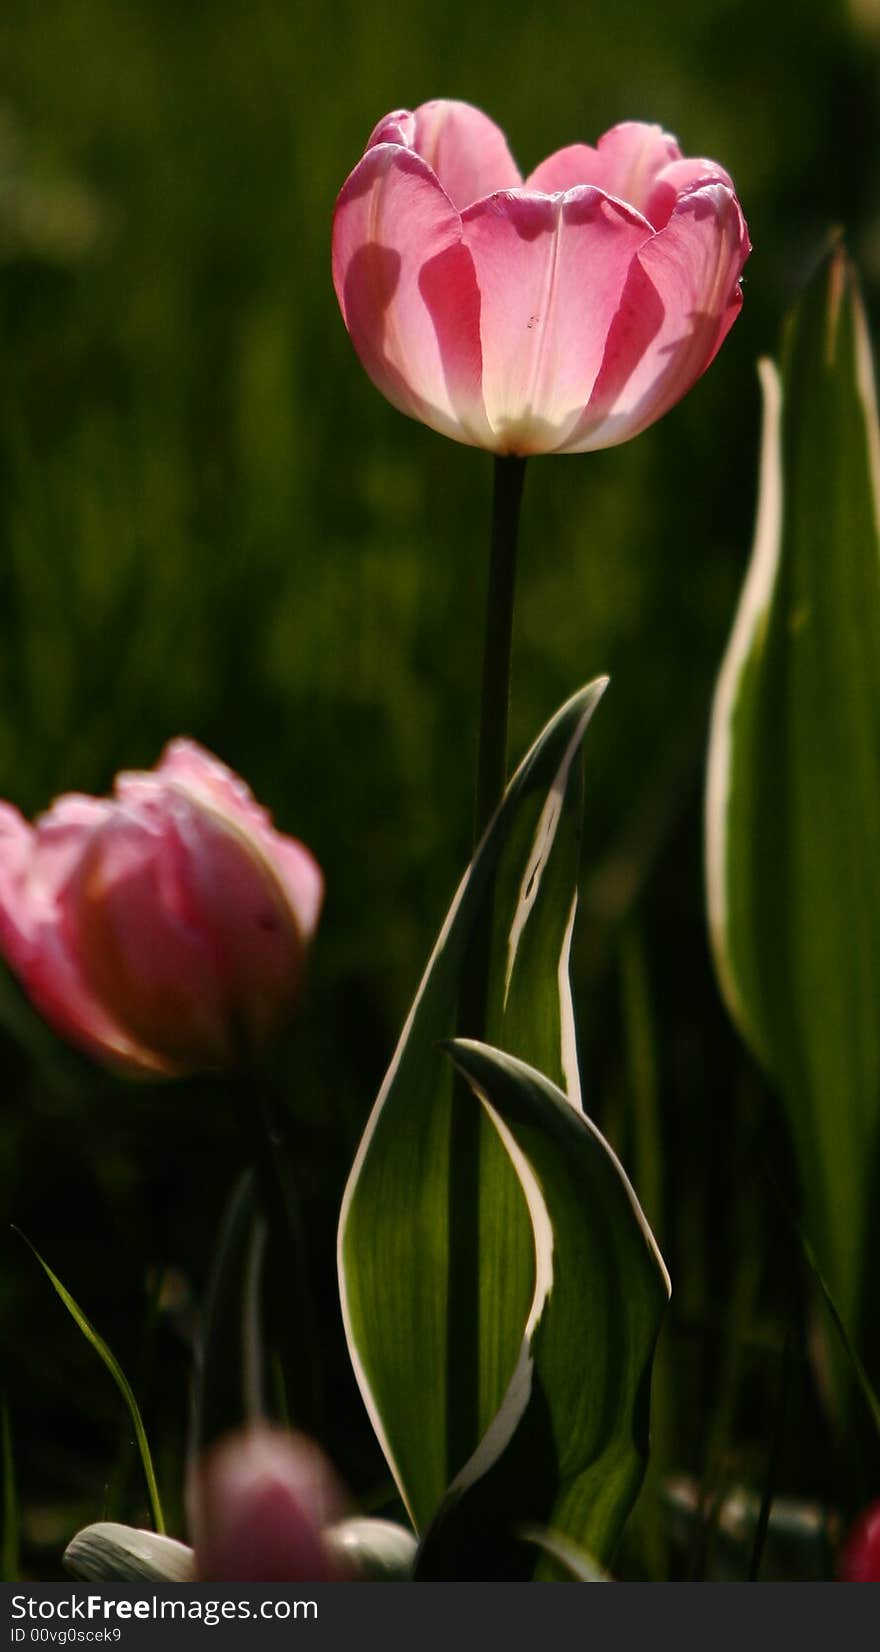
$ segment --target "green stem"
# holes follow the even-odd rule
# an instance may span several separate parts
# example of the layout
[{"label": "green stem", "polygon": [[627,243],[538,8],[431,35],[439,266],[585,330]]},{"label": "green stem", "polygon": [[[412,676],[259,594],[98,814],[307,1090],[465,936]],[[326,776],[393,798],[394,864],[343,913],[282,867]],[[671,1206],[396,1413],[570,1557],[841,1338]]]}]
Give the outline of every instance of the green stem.
[{"label": "green stem", "polygon": [[495,457],[491,549],[487,589],[475,806],[475,843],[480,839],[503,794],[507,773],[507,740],[512,630],[519,519],[526,461],[523,457]]},{"label": "green stem", "polygon": [[[454,1083],[451,1103],[448,1211],[449,1240],[448,1355],[446,1428],[448,1474],[451,1481],[476,1446],[479,1428],[479,1258],[481,1113],[466,1083],[459,1078]],[[512,630],[518,528],[525,467],[524,458],[495,457],[490,564],[488,574],[476,783],[474,838],[477,844],[502,798],[507,776],[507,740]],[[479,1040],[486,1036],[492,919],[491,910],[483,912],[481,925],[472,933],[464,967],[459,1008],[459,1034]]]},{"label": "green stem", "polygon": [[287,1152],[278,1126],[275,1098],[263,1073],[244,1072],[235,1082],[245,1143],[255,1169],[259,1195],[268,1228],[265,1295],[269,1365],[283,1372],[294,1423],[310,1432],[320,1433],[322,1418],[322,1388],[319,1367],[316,1318],[300,1202]]}]

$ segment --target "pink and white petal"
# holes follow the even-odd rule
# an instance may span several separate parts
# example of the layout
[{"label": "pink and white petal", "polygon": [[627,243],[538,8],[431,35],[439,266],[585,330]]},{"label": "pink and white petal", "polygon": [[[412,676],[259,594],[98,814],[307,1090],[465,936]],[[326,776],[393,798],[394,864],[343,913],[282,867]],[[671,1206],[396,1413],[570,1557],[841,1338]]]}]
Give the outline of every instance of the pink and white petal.
[{"label": "pink and white petal", "polygon": [[60,797],[32,828],[8,805],[0,805],[0,935],[17,928],[23,946],[55,912],[59,893],[74,870],[92,831],[105,820],[112,807],[108,802],[77,794]]},{"label": "pink and white petal", "polygon": [[324,1529],[345,1512],[345,1499],[329,1463],[312,1440],[259,1423],[212,1446],[191,1471],[187,1492],[189,1519],[199,1579],[217,1581],[253,1581],[340,1580],[344,1572],[324,1542]]},{"label": "pink and white petal", "polygon": [[257,802],[247,784],[223,762],[195,741],[185,737],[177,737],[166,746],[154,771],[144,774],[123,774],[117,778],[116,795],[123,801],[132,801],[139,797],[162,795],[167,781],[184,788],[186,793],[228,813],[245,829],[260,832],[271,830],[271,818],[267,810]]},{"label": "pink and white petal", "polygon": [[307,848],[297,840],[273,832],[267,849],[294,913],[301,938],[307,943],[315,933],[323,902],[324,880],[319,866]]},{"label": "pink and white petal", "polygon": [[649,196],[645,214],[656,229],[665,227],[678,199],[685,193],[706,183],[717,182],[734,191],[732,179],[723,167],[705,158],[685,158],[671,162],[658,173]]},{"label": "pink and white petal", "polygon": [[333,278],[343,317],[359,357],[371,379],[396,407],[454,439],[481,447],[490,443],[481,390],[480,297],[471,255],[463,243],[460,216],[425,161],[408,149],[385,143],[368,150],[343,187],[336,205],[333,230]]},{"label": "pink and white petal", "polygon": [[648,216],[647,205],[654,182],[661,170],[682,156],[676,140],[658,125],[639,122],[626,122],[614,127],[600,138],[596,147],[576,144],[556,152],[538,166],[526,181],[526,189],[552,193],[584,185],[593,185],[636,208],[643,216]]},{"label": "pink and white petal", "polygon": [[414,147],[416,117],[414,113],[408,110],[402,109],[390,113],[376,124],[365,148],[369,149],[381,143],[391,143],[410,148]]},{"label": "pink and white petal", "polygon": [[107,805],[85,797],[70,796],[60,799],[34,830],[9,805],[0,805],[0,950],[37,1010],[58,1034],[91,1056],[132,1073],[155,1073],[169,1070],[122,1029],[93,994],[66,940],[59,909],[61,892],[75,874],[76,864],[95,819],[105,817]]},{"label": "pink and white petal", "polygon": [[581,415],[602,361],[607,336],[632,259],[652,236],[651,226],[629,207],[589,187],[554,196],[505,192],[478,203],[463,216],[464,238],[473,255],[482,298],[481,327],[484,396],[496,451],[521,454],[549,452],[564,444]]},{"label": "pink and white petal", "polygon": [[[167,745],[155,771],[124,773],[117,777],[116,796],[144,824],[161,833],[167,821],[174,821],[184,836],[195,837],[194,825],[203,814],[210,821],[223,822],[242,844],[242,853],[251,852],[268,861],[287,893],[280,846],[290,846],[313,870],[312,876],[300,871],[300,858],[296,858],[297,871],[296,894],[302,892],[303,912],[295,912],[296,923],[306,939],[313,932],[320,909],[321,874],[308,851],[294,839],[285,838],[274,830],[269,812],[257,803],[246,783],[218,759],[190,739],[178,738]],[[183,907],[171,902],[168,909],[182,921],[187,921]],[[194,840],[191,853],[198,856],[198,843]]]},{"label": "pink and white petal", "polygon": [[412,146],[433,170],[441,185],[460,212],[478,200],[497,191],[522,187],[522,176],[510,152],[505,135],[483,111],[463,101],[441,99],[424,103],[415,112],[415,131]]},{"label": "pink and white petal", "polygon": [[608,171],[596,149],[583,143],[575,143],[556,151],[547,158],[527,177],[524,187],[527,191],[551,194],[564,192],[579,186],[588,185],[605,188],[604,178]]},{"label": "pink and white petal", "polygon": [[58,925],[45,924],[36,938],[26,968],[19,973],[23,986],[35,1007],[57,1034],[93,1058],[131,1076],[173,1076],[177,1070],[173,1064],[138,1042],[131,1033],[112,1018],[82,975],[78,962],[70,953]]},{"label": "pink and white petal", "polygon": [[[172,812],[167,809],[160,824],[119,811],[93,839],[75,880],[68,887],[60,910],[67,951],[76,958],[83,980],[134,1043],[146,1045],[166,1067],[223,1066],[230,1058],[230,1034],[221,985],[222,952],[191,887],[193,871],[190,849]],[[179,814],[193,809],[181,799]]]},{"label": "pink and white petal", "polygon": [[179,737],[167,746],[157,767],[156,775],[179,784],[192,799],[201,800],[220,812],[252,838],[254,845],[270,864],[283,886],[293,911],[299,933],[304,940],[310,939],[316,929],[323,899],[324,879],[318,864],[308,849],[300,841],[275,831],[269,812],[257,803],[245,782],[222,762],[192,740]]},{"label": "pink and white petal", "polygon": [[0,949],[13,970],[19,970],[30,946],[35,924],[33,902],[28,899],[27,878],[33,855],[34,834],[32,828],[15,808],[3,802],[0,806]]},{"label": "pink and white petal", "polygon": [[[253,1050],[261,1049],[289,1014],[296,997],[305,962],[305,931],[275,857],[264,851],[254,835],[241,833],[229,818],[206,808],[195,808],[187,815],[175,809],[175,824],[185,849],[184,896],[201,930],[217,970],[216,998],[225,1042],[246,1036]],[[315,892],[310,884],[307,897],[313,901]]]},{"label": "pink and white petal", "polygon": [[668,224],[637,253],[624,288],[620,307],[609,332],[604,361],[583,417],[564,447],[569,453],[611,446],[635,436],[676,404],[710,364],[741,308],[740,276],[750,249],[747,229],[735,194],[723,184],[708,184],[681,197]]}]

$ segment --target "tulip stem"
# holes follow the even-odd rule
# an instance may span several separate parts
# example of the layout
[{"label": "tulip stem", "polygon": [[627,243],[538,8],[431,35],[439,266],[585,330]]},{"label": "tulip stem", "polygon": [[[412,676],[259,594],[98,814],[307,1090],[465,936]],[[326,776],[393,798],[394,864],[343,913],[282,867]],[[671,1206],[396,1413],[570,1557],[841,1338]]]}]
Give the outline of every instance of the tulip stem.
[{"label": "tulip stem", "polygon": [[[450,1481],[477,1445],[479,1429],[479,1234],[482,1114],[465,1081],[457,1077],[453,1087],[450,1124],[450,1173],[448,1203],[450,1278],[447,1336],[447,1465]],[[524,457],[495,457],[490,563],[488,575],[474,825],[475,846],[479,842],[503,795],[507,774],[507,738],[517,541],[525,467]],[[471,934],[461,987],[458,1028],[460,1035],[479,1040],[485,1038],[493,914],[489,910]]]},{"label": "tulip stem", "polygon": [[278,1110],[272,1087],[263,1073],[247,1069],[237,1083],[241,1118],[268,1229],[266,1308],[268,1341],[279,1357],[289,1393],[294,1423],[312,1432],[319,1432],[322,1411],[316,1319],[301,1206],[290,1160],[278,1126]]},{"label": "tulip stem", "polygon": [[478,843],[503,794],[507,773],[507,745],[513,611],[519,522],[526,461],[522,456],[495,456],[490,563],[488,574],[477,763],[474,842]]}]

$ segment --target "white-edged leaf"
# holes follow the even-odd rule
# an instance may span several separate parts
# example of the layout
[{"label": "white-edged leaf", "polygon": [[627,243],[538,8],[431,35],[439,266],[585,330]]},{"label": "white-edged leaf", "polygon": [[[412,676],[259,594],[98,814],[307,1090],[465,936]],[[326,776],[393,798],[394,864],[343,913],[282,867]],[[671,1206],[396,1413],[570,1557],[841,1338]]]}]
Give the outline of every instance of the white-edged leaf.
[{"label": "white-edged leaf", "polygon": [[531,1214],[536,1255],[536,1291],[516,1371],[491,1428],[455,1481],[422,1546],[419,1577],[500,1579],[531,1576],[535,1555],[523,1538],[524,1529],[546,1529],[606,1567],[640,1486],[647,1458],[651,1367],[657,1335],[670,1292],[668,1273],[623,1167],[594,1125],[543,1075],[517,1059],[477,1043],[458,1040],[449,1052],[484,1108],[514,1164]]},{"label": "white-edged leaf", "polygon": [[514,1371],[534,1290],[534,1247],[522,1190],[494,1130],[481,1115],[474,1117],[437,1045],[459,1032],[459,1002],[475,949],[486,949],[488,986],[485,1037],[538,1066],[580,1103],[568,967],[576,888],[582,805],[579,747],[605,685],[604,678],[581,690],[557,713],[515,773],[452,903],[363,1137],[344,1196],[339,1231],[339,1271],[343,1315],[353,1364],[368,1411],[415,1526],[424,1530],[452,1479],[492,1422]]},{"label": "white-edged leaf", "polygon": [[76,1534],[65,1551],[62,1563],[73,1578],[89,1581],[148,1582],[193,1582],[195,1577],[193,1550],[186,1545],[165,1535],[116,1523],[100,1522],[88,1526]]},{"label": "white-edged leaf", "polygon": [[716,968],[729,1010],[784,1100],[799,1162],[805,1222],[844,1321],[852,1326],[872,1311],[876,1156],[880,1142],[880,534],[880,446],[870,344],[855,272],[838,245],[819,269],[787,327],[780,369],[763,363],[764,427],[758,517],[753,553],[714,703],[707,781],[706,852],[709,917]]},{"label": "white-edged leaf", "polygon": [[417,1542],[411,1531],[396,1522],[364,1517],[353,1517],[324,1529],[324,1540],[332,1551],[355,1568],[362,1580],[382,1582],[407,1581],[411,1579],[417,1552]]}]

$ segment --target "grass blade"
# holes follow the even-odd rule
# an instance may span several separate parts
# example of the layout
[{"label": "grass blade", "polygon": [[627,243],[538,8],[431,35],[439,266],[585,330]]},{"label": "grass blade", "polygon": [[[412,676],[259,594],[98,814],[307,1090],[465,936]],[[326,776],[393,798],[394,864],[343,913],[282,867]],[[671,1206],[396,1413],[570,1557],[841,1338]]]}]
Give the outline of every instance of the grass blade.
[{"label": "grass blade", "polygon": [[164,1534],[165,1527],[160,1497],[146,1434],[137,1401],[124,1372],[107,1344],[91,1324],[75,1300],[31,1242],[19,1229],[15,1228],[36,1259],[81,1332],[99,1356],[115,1383],[127,1407],[134,1431],[141,1459],[154,1524],[158,1534]]}]

